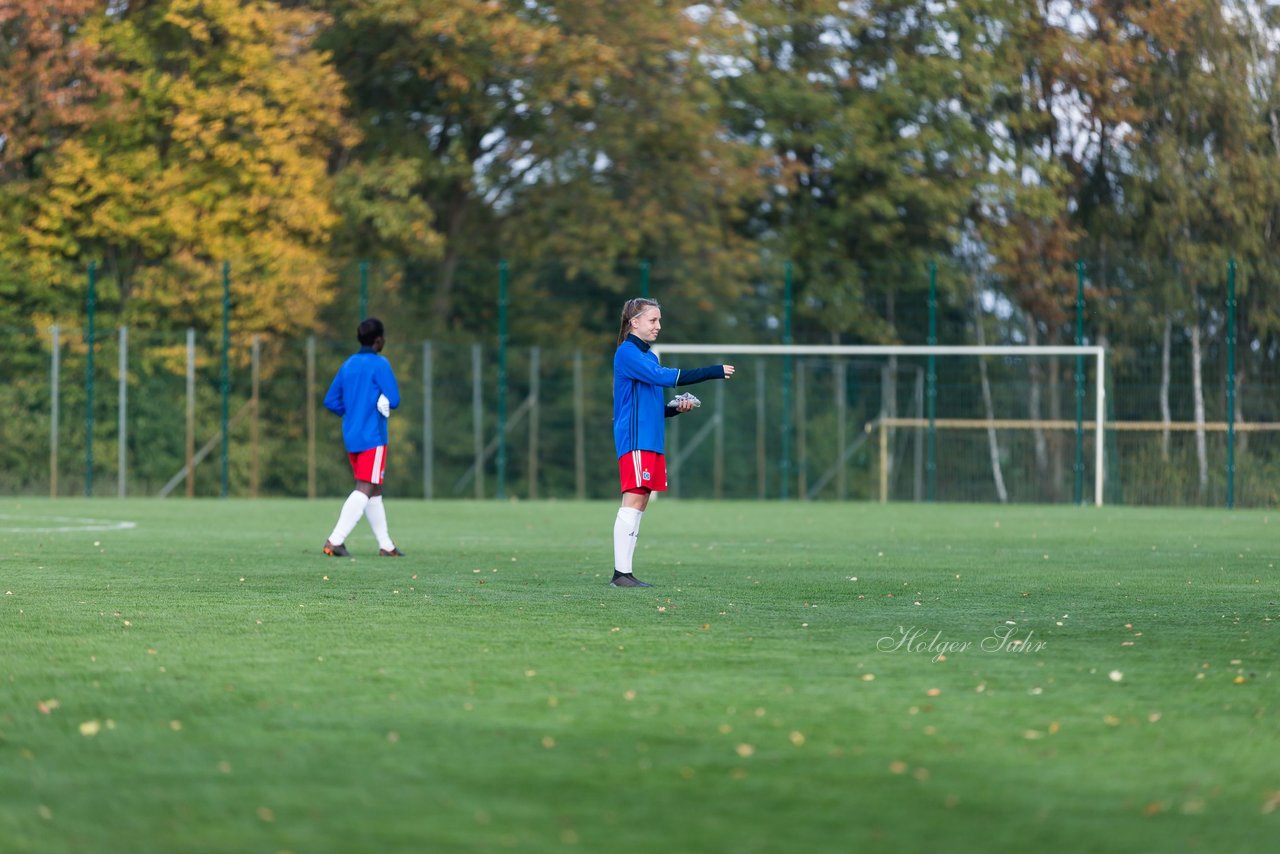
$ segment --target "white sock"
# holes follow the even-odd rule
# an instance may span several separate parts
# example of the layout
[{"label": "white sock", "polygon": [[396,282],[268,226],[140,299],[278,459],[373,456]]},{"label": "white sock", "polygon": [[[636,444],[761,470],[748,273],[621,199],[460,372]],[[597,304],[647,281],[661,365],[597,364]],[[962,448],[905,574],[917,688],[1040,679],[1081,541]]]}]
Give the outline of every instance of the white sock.
[{"label": "white sock", "polygon": [[339,519],[328,540],[331,545],[342,545],[362,516],[370,498],[358,490],[354,490],[347,498],[342,508]]},{"label": "white sock", "polygon": [[634,508],[624,506],[619,508],[615,522],[613,534],[615,559],[615,570],[620,573],[627,574],[632,574],[632,560],[635,548],[637,531],[642,512]]},{"label": "white sock", "polygon": [[388,533],[388,525],[382,496],[378,495],[370,498],[364,510],[364,514],[368,519],[373,532],[379,544],[379,548],[386,551],[394,550],[395,546]]},{"label": "white sock", "polygon": [[634,525],[630,545],[631,551],[631,555],[630,562],[633,563],[634,555],[638,542],[638,534],[644,513],[645,512],[636,510]]}]

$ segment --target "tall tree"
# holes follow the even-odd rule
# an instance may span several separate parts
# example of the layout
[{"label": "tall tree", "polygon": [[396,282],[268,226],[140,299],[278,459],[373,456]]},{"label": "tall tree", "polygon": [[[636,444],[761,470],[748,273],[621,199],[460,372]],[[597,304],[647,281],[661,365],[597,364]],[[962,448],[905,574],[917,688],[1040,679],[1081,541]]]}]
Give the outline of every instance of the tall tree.
[{"label": "tall tree", "polygon": [[[569,32],[556,8],[540,4],[492,2],[488,0],[335,0],[329,4],[337,23],[324,39],[349,86],[366,139],[355,155],[361,165],[341,179],[345,210],[352,211],[351,198],[372,193],[405,221],[430,224],[425,231],[415,226],[411,241],[375,227],[350,235],[353,250],[361,254],[406,254],[410,261],[440,261],[429,295],[428,324],[439,331],[458,321],[458,267],[465,255],[487,246],[494,219],[492,204],[502,197],[509,184],[546,165],[545,153],[529,154],[548,114],[591,102],[591,89],[616,61],[612,52],[594,36]],[[394,175],[404,197],[387,200],[385,176]]]},{"label": "tall tree", "polygon": [[1235,166],[1256,138],[1256,124],[1250,122],[1247,91],[1237,83],[1248,78],[1247,57],[1238,27],[1217,2],[1202,0],[1181,6],[1177,25],[1165,20],[1150,20],[1151,77],[1140,102],[1145,116],[1139,130],[1144,140],[1129,187],[1138,205],[1139,238],[1149,257],[1170,259],[1174,272],[1163,304],[1183,326],[1190,343],[1192,402],[1200,498],[1207,498],[1208,478],[1204,368],[1206,321],[1213,315],[1208,304],[1220,301],[1226,261],[1238,243],[1242,216],[1237,194],[1249,192],[1239,183],[1248,176]]},{"label": "tall tree", "polygon": [[87,259],[100,258],[112,275],[102,293],[130,323],[214,326],[220,313],[220,266],[224,260],[235,264],[236,330],[286,332],[311,327],[329,296],[326,256],[328,240],[337,223],[327,165],[334,152],[356,143],[358,136],[344,116],[343,88],[326,55],[314,48],[315,35],[325,19],[313,11],[283,8],[264,0],[171,0],[112,4],[90,31],[94,45],[107,53],[124,76],[125,107],[95,121],[87,131],[50,151],[43,175],[45,187],[21,236],[35,275],[57,287],[74,286]]},{"label": "tall tree", "polygon": [[0,324],[28,324],[33,316],[50,316],[59,302],[57,295],[32,280],[21,261],[26,252],[18,235],[20,226],[31,216],[31,201],[38,196],[43,162],[54,149],[94,120],[119,92],[119,74],[108,67],[93,40],[85,35],[100,4],[89,0],[5,0],[0,5],[0,297]]},{"label": "tall tree", "polygon": [[740,60],[724,75],[728,101],[735,114],[735,131],[773,155],[773,196],[756,210],[755,236],[772,241],[799,265],[804,324],[830,335],[852,335],[867,340],[892,340],[898,335],[887,317],[888,294],[923,290],[925,261],[949,250],[958,241],[989,140],[970,115],[987,96],[982,82],[991,76],[994,56],[975,36],[974,16],[957,6],[895,0],[856,6],[834,0],[746,1],[723,4],[741,25]]}]

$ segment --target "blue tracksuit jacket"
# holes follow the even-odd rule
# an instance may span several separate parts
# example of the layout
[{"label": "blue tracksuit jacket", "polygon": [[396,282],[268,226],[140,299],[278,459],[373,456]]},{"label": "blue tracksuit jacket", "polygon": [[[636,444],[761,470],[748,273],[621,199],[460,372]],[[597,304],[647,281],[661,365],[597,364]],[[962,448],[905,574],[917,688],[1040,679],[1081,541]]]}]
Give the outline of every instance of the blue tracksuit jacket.
[{"label": "blue tracksuit jacket", "polygon": [[387,444],[387,419],[376,410],[377,400],[380,394],[386,396],[392,409],[399,407],[400,395],[397,382],[388,360],[369,347],[363,347],[360,351],[349,357],[337,372],[324,399],[325,407],[341,417],[344,442],[347,452],[356,453]]},{"label": "blue tracksuit jacket", "polygon": [[663,388],[694,384],[708,380],[724,378],[723,365],[715,365],[686,371],[662,367],[647,343],[630,334],[617,349],[614,359],[614,411],[613,426],[616,452],[618,457],[635,450],[646,450],[664,453],[664,420],[667,414]]}]

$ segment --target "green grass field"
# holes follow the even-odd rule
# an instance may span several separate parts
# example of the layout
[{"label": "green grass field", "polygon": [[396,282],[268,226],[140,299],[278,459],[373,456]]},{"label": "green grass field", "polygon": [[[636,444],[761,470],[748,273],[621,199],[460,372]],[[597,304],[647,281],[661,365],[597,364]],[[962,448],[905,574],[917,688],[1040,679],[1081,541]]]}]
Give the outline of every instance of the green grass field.
[{"label": "green grass field", "polygon": [[[422,503],[388,500],[392,531],[408,559],[380,559],[364,523],[350,539],[355,559],[327,559],[318,552],[341,501],[0,501],[0,849],[6,852],[617,850],[640,851],[1272,851],[1280,828],[1280,654],[1280,512],[655,501],[645,519],[636,566],[653,590],[610,589],[612,505],[602,503]],[[37,531],[87,519],[137,522],[129,531]]]}]

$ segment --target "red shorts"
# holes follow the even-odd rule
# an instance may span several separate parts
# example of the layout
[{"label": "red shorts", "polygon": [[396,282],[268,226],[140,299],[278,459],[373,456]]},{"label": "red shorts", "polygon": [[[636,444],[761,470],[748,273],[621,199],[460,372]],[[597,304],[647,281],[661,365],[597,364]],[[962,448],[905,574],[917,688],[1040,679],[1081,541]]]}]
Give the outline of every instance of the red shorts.
[{"label": "red shorts", "polygon": [[619,459],[619,470],[622,492],[636,492],[665,491],[667,487],[667,472],[664,454],[646,450],[637,450],[623,454]]},{"label": "red shorts", "polygon": [[374,484],[381,484],[384,479],[387,446],[379,446],[364,451],[348,454],[355,480],[368,482]]}]

